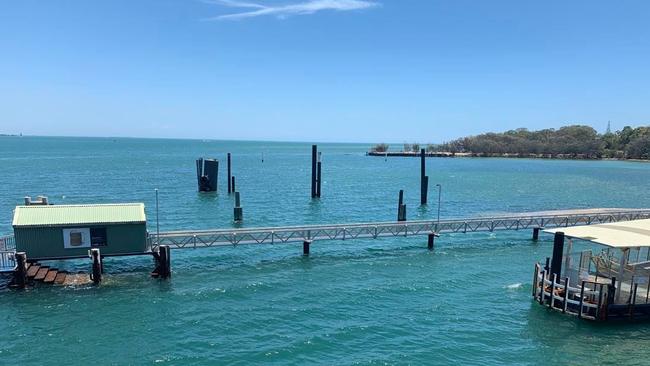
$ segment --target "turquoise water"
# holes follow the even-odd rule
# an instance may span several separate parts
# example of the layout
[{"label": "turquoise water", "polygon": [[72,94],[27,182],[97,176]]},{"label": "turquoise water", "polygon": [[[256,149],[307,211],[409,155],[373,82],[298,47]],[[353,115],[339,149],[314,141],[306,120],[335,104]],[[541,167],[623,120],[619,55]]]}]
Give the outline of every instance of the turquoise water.
[{"label": "turquoise water", "polygon": [[[647,364],[650,325],[595,325],[548,312],[530,300],[532,264],[550,254],[549,238],[532,244],[529,231],[513,232],[444,235],[436,241],[436,250],[428,253],[424,237],[313,243],[311,257],[302,258],[300,245],[253,246],[176,251],[172,252],[174,275],[169,282],[149,278],[153,263],[149,257],[107,259],[105,280],[100,287],[36,287],[23,292],[0,290],[0,363],[33,364],[235,364],[557,364]],[[219,193],[197,194],[193,160],[201,155],[225,159],[225,152],[233,152],[233,169],[244,208],[243,227],[394,220],[398,189],[404,189],[409,219],[435,218],[437,194],[432,190],[429,207],[419,207],[419,160],[410,158],[375,158],[363,156],[368,145],[318,144],[323,154],[323,199],[314,202],[309,198],[310,144],[291,143],[79,138],[0,137],[0,234],[11,234],[12,209],[26,195],[47,194],[53,203],[146,202],[150,223],[154,223],[154,188],[160,188],[160,230],[232,227],[232,198],[225,193],[225,164],[221,165]],[[442,184],[442,218],[532,210],[598,207],[649,207],[650,164],[615,162],[427,158],[430,185]],[[52,264],[87,271],[89,262]]]}]

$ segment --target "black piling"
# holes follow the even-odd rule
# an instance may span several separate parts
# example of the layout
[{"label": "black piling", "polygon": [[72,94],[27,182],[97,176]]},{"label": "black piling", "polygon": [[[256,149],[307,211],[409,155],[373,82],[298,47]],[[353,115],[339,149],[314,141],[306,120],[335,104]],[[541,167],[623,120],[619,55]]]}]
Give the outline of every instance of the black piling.
[{"label": "black piling", "polygon": [[307,240],[303,241],[303,256],[309,256],[310,252],[310,244],[313,242],[310,240]]},{"label": "black piling", "polygon": [[94,284],[99,284],[102,279],[102,261],[99,248],[90,248],[90,253],[92,261],[92,268],[91,279]]},{"label": "black piling", "polygon": [[533,228],[532,240],[534,241],[538,241],[540,228],[538,227],[534,227],[536,228]]},{"label": "black piling", "polygon": [[165,279],[171,277],[171,255],[170,246],[166,245],[159,246],[158,269],[157,273],[159,278]]},{"label": "black piling", "polygon": [[321,170],[322,162],[319,160],[317,163],[317,197],[320,198],[321,196]]},{"label": "black piling", "polygon": [[551,262],[551,274],[556,274],[554,275],[561,276],[562,262],[564,242],[564,232],[556,232],[554,237],[554,241],[552,257]]},{"label": "black piling", "polygon": [[435,237],[436,237],[439,235],[435,233],[429,233],[428,236],[428,240],[427,245],[429,250],[433,250],[434,248]]},{"label": "black piling", "polygon": [[231,179],[231,184],[232,192],[235,192],[236,188],[235,190],[235,176],[232,176]]},{"label": "black piling", "polygon": [[403,199],[404,191],[402,190],[399,191],[398,206],[398,216],[397,221],[406,221],[406,206],[403,202]]},{"label": "black piling", "polygon": [[235,192],[235,196],[234,215],[234,221],[239,222],[243,220],[243,208],[241,207],[240,196],[240,192]]},{"label": "black piling", "polygon": [[200,158],[196,160],[196,175],[198,187],[198,191],[202,191],[202,188],[201,179],[203,176],[203,158]]},{"label": "black piling", "polygon": [[426,175],[426,165],[425,161],[426,155],[425,149],[421,149],[420,153],[421,159],[421,204],[423,205],[427,204],[428,188],[428,178]]},{"label": "black piling", "polygon": [[316,184],[317,176],[317,145],[312,145],[312,160],[311,181],[311,197],[316,199],[317,195],[317,188]]},{"label": "black piling", "polygon": [[25,288],[27,283],[26,268],[26,252],[17,252],[15,255],[16,268],[14,270],[12,287],[21,289]]},{"label": "black piling", "polygon": [[228,194],[230,194],[233,192],[231,180],[231,153],[227,153],[227,175],[228,179],[227,180],[227,184]]}]

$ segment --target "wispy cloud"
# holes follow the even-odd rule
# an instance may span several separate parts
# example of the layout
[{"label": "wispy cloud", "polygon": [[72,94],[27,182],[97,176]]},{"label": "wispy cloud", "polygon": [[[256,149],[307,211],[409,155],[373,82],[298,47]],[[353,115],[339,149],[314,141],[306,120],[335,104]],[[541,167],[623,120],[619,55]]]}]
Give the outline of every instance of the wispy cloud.
[{"label": "wispy cloud", "polygon": [[358,0],[311,0],[280,5],[266,5],[249,1],[231,0],[210,0],[206,2],[223,6],[250,10],[209,18],[206,20],[234,20],[269,15],[284,18],[293,15],[300,15],[313,14],[317,12],[325,10],[344,11],[357,10],[370,8],[380,5],[376,1]]}]

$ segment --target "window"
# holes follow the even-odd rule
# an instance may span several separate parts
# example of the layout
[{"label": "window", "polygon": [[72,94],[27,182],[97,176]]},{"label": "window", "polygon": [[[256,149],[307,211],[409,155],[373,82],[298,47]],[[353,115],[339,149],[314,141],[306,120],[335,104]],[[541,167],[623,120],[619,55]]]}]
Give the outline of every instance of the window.
[{"label": "window", "polygon": [[100,228],[91,228],[90,230],[91,242],[91,246],[94,247],[106,246],[107,244],[107,234],[106,229],[107,228],[104,227]]}]

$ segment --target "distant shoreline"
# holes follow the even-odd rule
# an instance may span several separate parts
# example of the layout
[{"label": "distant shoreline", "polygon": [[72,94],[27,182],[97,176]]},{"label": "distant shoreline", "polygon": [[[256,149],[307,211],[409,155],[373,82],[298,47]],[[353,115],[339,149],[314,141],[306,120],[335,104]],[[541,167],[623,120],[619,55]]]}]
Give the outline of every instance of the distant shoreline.
[{"label": "distant shoreline", "polygon": [[[650,159],[605,158],[589,156],[582,154],[532,154],[504,153],[496,153],[492,154],[484,153],[463,153],[441,152],[426,152],[425,157],[437,157],[452,158],[456,157],[465,158],[497,158],[520,159],[534,159],[557,160],[581,160],[604,161],[618,161],[641,162],[650,162]],[[365,153],[368,156],[383,157],[419,157],[422,155],[418,152],[380,152],[370,151]]]}]

